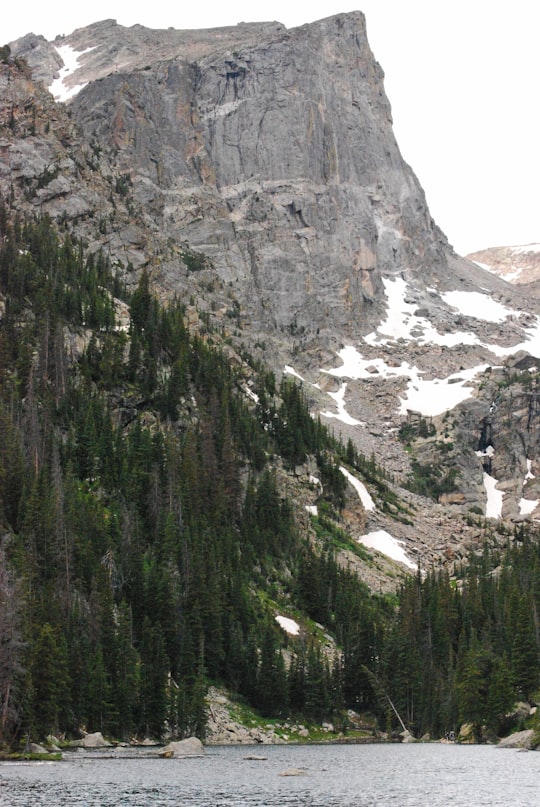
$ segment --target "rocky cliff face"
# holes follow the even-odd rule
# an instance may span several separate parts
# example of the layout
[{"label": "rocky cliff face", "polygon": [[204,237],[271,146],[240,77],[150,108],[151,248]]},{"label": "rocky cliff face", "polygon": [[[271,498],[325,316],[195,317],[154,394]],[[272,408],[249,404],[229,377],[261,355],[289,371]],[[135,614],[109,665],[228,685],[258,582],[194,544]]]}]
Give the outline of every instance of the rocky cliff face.
[{"label": "rocky cliff face", "polygon": [[[415,514],[414,524],[378,508],[350,520],[366,531],[386,529],[427,560],[459,544],[470,528],[460,519],[470,511],[493,514],[487,477],[506,495],[498,516],[508,519],[534,516],[535,506],[521,504],[525,475],[534,474],[538,456],[535,358],[540,358],[538,297],[455,255],[429,214],[423,192],[396,144],[382,73],[369,48],[363,14],[351,12],[290,30],[275,22],[204,31],[152,31],[137,25],[127,29],[108,19],[51,42],[32,34],[12,44],[13,55],[23,56],[34,73],[6,63],[1,68],[0,191],[26,208],[51,214],[93,245],[105,248],[129,282],[144,265],[163,294],[183,294],[235,345],[245,344],[275,369],[302,377],[316,413],[388,469],[400,486],[414,471],[413,459],[437,477],[455,469],[453,484],[441,485],[437,503],[402,492]],[[408,445],[397,437],[404,426],[414,435]],[[424,419],[434,431],[426,436],[416,426]],[[56,104],[37,79],[66,102]],[[528,499],[535,502],[536,488],[528,476]],[[352,508],[364,509],[351,489]]]},{"label": "rocky cliff face", "polygon": [[[401,157],[392,133],[390,108],[384,92],[382,71],[369,50],[363,14],[341,15],[290,31],[275,23],[198,32],[150,31],[139,26],[126,29],[109,20],[48,44],[34,37],[16,44],[16,51],[38,68],[38,75],[52,85],[52,68],[68,47],[81,54],[77,68],[65,81],[69,87],[86,85],[72,100],[70,110],[89,140],[103,148],[112,170],[129,176],[135,198],[163,234],[207,255],[222,281],[233,283],[247,316],[265,329],[274,327],[314,333],[362,332],[373,306],[381,302],[381,276],[406,270],[444,274],[449,247],[430,217],[421,187]],[[167,266],[168,282],[174,284],[174,266]]]}]

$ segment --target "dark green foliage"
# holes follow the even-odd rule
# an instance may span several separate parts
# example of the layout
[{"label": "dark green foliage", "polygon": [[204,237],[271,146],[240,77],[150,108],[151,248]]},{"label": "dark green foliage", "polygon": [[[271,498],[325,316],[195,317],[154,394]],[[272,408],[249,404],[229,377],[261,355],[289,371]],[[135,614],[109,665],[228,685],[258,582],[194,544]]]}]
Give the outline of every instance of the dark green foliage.
[{"label": "dark green foliage", "polygon": [[540,545],[537,534],[531,535],[522,527],[515,529],[520,540],[512,545],[504,557],[500,575],[492,574],[501,563],[500,553],[486,550],[481,558],[473,556],[465,569],[460,593],[443,574],[414,578],[402,589],[397,620],[386,644],[384,677],[392,698],[406,723],[420,735],[427,731],[439,733],[457,729],[462,722],[471,723],[478,738],[484,735],[484,730],[496,734],[504,728],[506,715],[516,700],[530,698],[540,685],[539,642],[535,616],[539,605]]},{"label": "dark green foliage", "polygon": [[66,724],[69,719],[70,700],[67,645],[63,633],[46,622],[40,627],[29,651],[29,659],[28,663],[32,684],[34,724],[30,727],[39,737],[58,733]]},{"label": "dark green foliage", "polygon": [[180,254],[182,260],[189,272],[197,272],[211,267],[211,262],[209,258],[202,253],[193,250],[186,247]]},{"label": "dark green foliage", "polygon": [[[86,255],[82,244],[59,236],[49,220],[21,221],[0,204],[0,292],[7,303],[0,324],[0,524],[6,536],[0,608],[0,631],[13,630],[12,639],[0,639],[1,740],[88,728],[120,738],[146,734],[205,735],[205,692],[210,681],[226,685],[271,717],[293,712],[319,721],[346,708],[377,711],[382,725],[387,718],[372,684],[374,672],[412,729],[436,733],[455,728],[463,719],[497,732],[514,698],[532,696],[539,682],[537,613],[540,605],[540,554],[537,539],[520,526],[507,557],[471,558],[460,593],[445,575],[418,576],[404,586],[396,602],[372,596],[354,573],[339,566],[335,553],[348,539],[329,517],[316,521],[316,544],[301,533],[281,482],[283,470],[315,458],[322,484],[321,507],[334,515],[343,507],[346,487],[341,463],[359,472],[385,506],[403,518],[411,515],[397,499],[383,470],[348,443],[345,447],[311,415],[302,389],[284,380],[277,391],[274,376],[251,360],[259,402],[254,406],[242,392],[246,375],[209,342],[188,333],[180,299],[160,307],[145,271],[130,298],[130,329],[117,328],[117,298],[127,297],[102,255]],[[299,611],[335,639],[337,651],[326,655],[314,639],[288,639],[275,622],[275,601]],[[65,346],[74,339],[87,345],[76,361]]]},{"label": "dark green foliage", "polygon": [[456,481],[459,474],[459,469],[453,467],[446,471],[440,466],[432,463],[426,464],[422,464],[413,459],[412,464],[413,473],[407,481],[407,487],[412,491],[437,500],[443,493],[447,493],[456,490]]},{"label": "dark green foliage", "polygon": [[[0,252],[0,289],[10,302],[0,328],[2,358],[0,512],[4,526],[13,532],[13,564],[28,594],[24,607],[27,649],[18,706],[21,729],[38,736],[51,731],[71,731],[82,725],[121,737],[147,733],[160,736],[167,721],[178,736],[195,731],[204,735],[206,685],[218,679],[249,698],[268,714],[285,714],[288,708],[288,678],[281,646],[283,635],[253,592],[252,580],[263,568],[269,576],[298,563],[300,540],[290,504],[280,491],[274,474],[264,470],[267,455],[276,449],[273,440],[288,442],[286,421],[291,415],[297,423],[287,460],[333,444],[325,431],[311,420],[298,388],[283,386],[284,400],[275,414],[276,434],[270,433],[238,392],[243,379],[216,349],[186,331],[182,304],[174,299],[166,309],[159,307],[144,271],[130,301],[130,333],[116,329],[113,297],[122,292],[102,256],[85,256],[82,246],[58,237],[48,219],[33,223],[13,221],[2,207],[3,246]],[[90,334],[86,349],[76,365],[65,354],[64,337],[84,326]],[[326,475],[330,492],[343,484],[334,461]],[[276,388],[269,374],[261,372],[263,388],[272,395]],[[320,702],[312,695],[312,711],[330,709],[330,698]],[[47,649],[49,667],[40,668],[37,656]],[[245,490],[240,475],[251,468],[252,480]]]},{"label": "dark green foliage", "polygon": [[423,417],[419,417],[417,420],[411,421],[409,420],[402,423],[399,429],[399,437],[402,442],[409,444],[417,438],[419,437],[424,439],[436,435],[436,429],[433,423],[430,422]]}]

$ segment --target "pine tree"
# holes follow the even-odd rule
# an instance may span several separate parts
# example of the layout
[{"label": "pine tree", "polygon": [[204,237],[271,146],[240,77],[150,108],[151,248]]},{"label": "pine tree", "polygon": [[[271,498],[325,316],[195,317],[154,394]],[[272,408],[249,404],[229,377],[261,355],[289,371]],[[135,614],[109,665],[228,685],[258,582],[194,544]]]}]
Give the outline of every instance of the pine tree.
[{"label": "pine tree", "polygon": [[148,736],[158,738],[162,736],[168,712],[168,696],[167,692],[169,669],[169,663],[165,651],[165,645],[160,625],[152,625],[149,618],[145,617],[142,630],[140,649],[141,668],[140,685],[140,717],[139,721],[140,729]]},{"label": "pine tree", "polygon": [[67,649],[64,635],[47,623],[40,628],[31,650],[30,664],[31,678],[33,687],[32,708],[36,723],[32,727],[37,737],[43,737],[49,734],[57,734],[62,726],[66,726],[70,704],[70,684],[68,670]]}]

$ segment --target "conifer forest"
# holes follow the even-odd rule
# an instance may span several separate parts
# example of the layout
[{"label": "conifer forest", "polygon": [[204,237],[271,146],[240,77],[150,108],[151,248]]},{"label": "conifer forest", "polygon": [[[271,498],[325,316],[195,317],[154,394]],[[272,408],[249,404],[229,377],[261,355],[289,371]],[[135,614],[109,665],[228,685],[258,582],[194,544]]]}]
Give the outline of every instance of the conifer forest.
[{"label": "conifer forest", "polygon": [[[0,743],[6,749],[51,735],[75,736],[81,727],[118,739],[205,736],[207,688],[218,684],[268,718],[295,716],[307,721],[331,720],[346,730],[348,709],[374,715],[382,731],[401,730],[396,713],[415,736],[440,736],[471,722],[477,737],[504,732],[506,715],[514,702],[533,698],[540,684],[540,543],[535,528],[521,523],[495,543],[487,528],[484,553],[473,555],[455,574],[428,568],[398,584],[393,594],[374,593],[336,559],[339,546],[354,543],[339,525],[347,481],[339,466],[349,468],[388,501],[393,494],[383,469],[311,416],[303,388],[285,377],[281,382],[246,350],[233,358],[222,336],[203,326],[196,333],[187,327],[185,299],[159,303],[146,270],[128,288],[100,252],[93,253],[46,218],[22,219],[4,202],[0,207],[0,479]],[[321,486],[318,514],[298,520],[286,475],[308,459],[317,465]],[[277,613],[288,613],[312,631],[288,637],[275,620]]]}]

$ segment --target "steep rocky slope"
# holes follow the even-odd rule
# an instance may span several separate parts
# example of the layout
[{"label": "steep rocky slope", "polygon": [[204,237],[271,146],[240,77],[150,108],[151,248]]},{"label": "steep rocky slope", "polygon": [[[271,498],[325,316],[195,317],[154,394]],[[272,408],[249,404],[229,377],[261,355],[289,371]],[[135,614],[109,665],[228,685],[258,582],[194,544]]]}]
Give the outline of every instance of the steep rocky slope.
[{"label": "steep rocky slope", "polygon": [[[351,12],[288,31],[277,22],[195,32],[125,28],[108,19],[51,42],[33,34],[11,44],[13,54],[24,57],[38,79],[66,103],[58,103],[13,63],[2,67],[3,120],[0,168],[1,193],[34,210],[48,213],[96,246],[103,245],[129,281],[145,265],[163,295],[179,294],[192,301],[192,325],[203,320],[236,347],[245,345],[275,370],[302,377],[315,413],[388,470],[410,515],[405,519],[378,499],[370,510],[351,486],[346,518],[359,535],[383,531],[425,564],[441,557],[458,558],[482,536],[469,512],[513,519],[534,516],[535,484],[538,457],[536,367],[540,346],[537,296],[456,255],[429,214],[422,189],[396,145],[382,71],[369,50],[364,15]],[[494,485],[506,492],[501,508],[493,504]],[[417,494],[401,488],[411,479]]]}]

